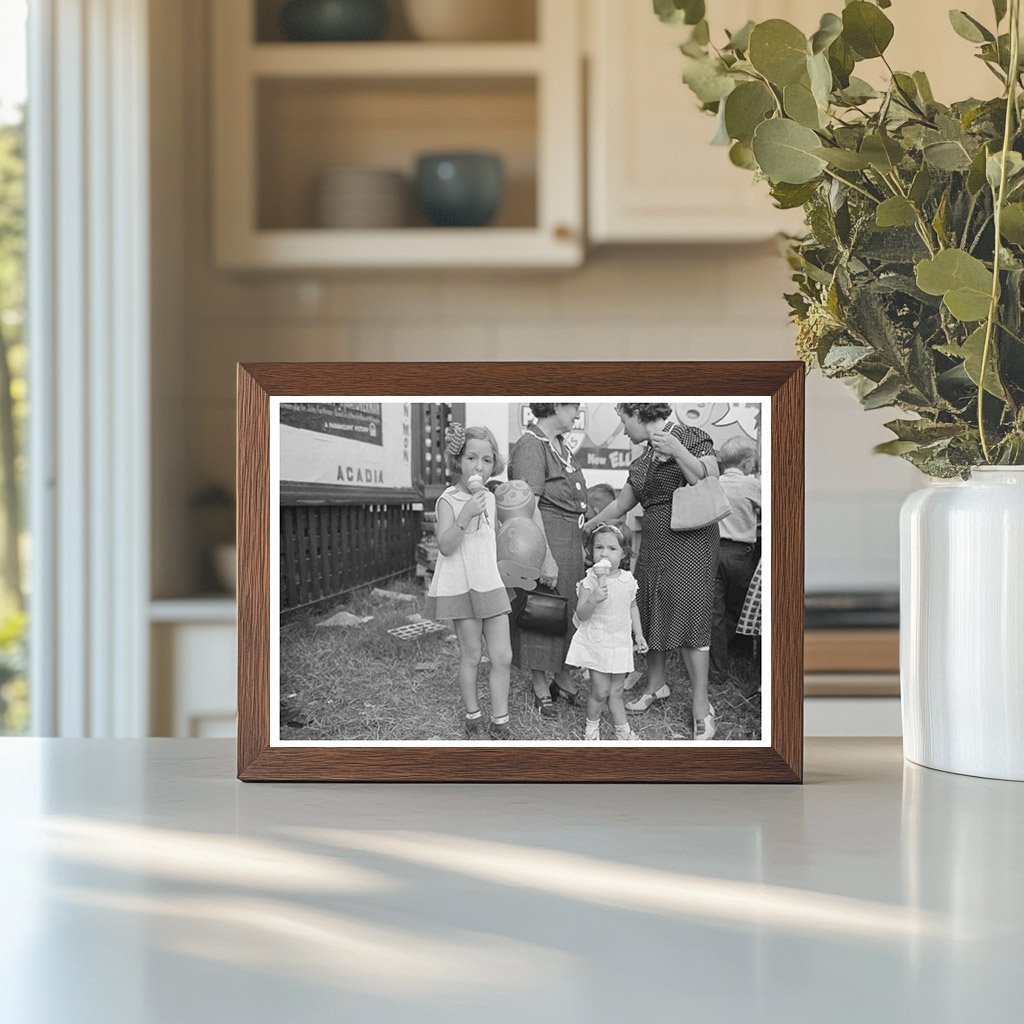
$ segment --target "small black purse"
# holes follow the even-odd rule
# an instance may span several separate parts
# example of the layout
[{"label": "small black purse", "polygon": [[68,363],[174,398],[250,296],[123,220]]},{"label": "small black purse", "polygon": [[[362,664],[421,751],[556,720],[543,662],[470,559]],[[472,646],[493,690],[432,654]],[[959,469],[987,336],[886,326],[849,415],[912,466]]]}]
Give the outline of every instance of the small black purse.
[{"label": "small black purse", "polygon": [[556,636],[564,636],[568,628],[568,599],[549,587],[539,583],[534,591],[516,590],[512,605],[512,617],[518,628],[524,631]]}]

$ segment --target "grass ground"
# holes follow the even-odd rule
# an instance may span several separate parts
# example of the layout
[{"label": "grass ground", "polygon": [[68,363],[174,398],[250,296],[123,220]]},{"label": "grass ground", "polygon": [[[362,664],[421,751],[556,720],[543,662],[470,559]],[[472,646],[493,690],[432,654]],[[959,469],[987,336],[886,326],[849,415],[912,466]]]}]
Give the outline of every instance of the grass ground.
[{"label": "grass ground", "polygon": [[[334,607],[300,615],[281,628],[281,739],[286,740],[465,740],[460,694],[456,677],[459,650],[453,634],[447,630],[405,642],[387,634],[387,629],[406,624],[408,615],[421,611],[423,589],[415,579],[388,583],[387,590],[416,596],[416,601],[402,601],[360,592]],[[735,660],[729,675],[712,675],[708,694],[717,714],[717,740],[750,740],[760,738],[761,706],[758,671],[751,659]],[[557,702],[558,718],[544,719],[532,709],[532,689],[527,674],[513,667],[509,706],[514,739],[543,741],[583,739],[585,701],[576,708]],[[681,658],[674,653],[667,659],[672,696],[640,715],[630,715],[631,724],[644,741],[692,738],[691,702]],[[358,616],[373,615],[372,621],[346,629],[317,625],[341,608]],[[489,701],[486,662],[478,673],[481,708],[487,713]],[[602,738],[614,738],[607,711],[603,719]],[[578,672],[574,677],[583,696],[586,692],[586,682]]]}]

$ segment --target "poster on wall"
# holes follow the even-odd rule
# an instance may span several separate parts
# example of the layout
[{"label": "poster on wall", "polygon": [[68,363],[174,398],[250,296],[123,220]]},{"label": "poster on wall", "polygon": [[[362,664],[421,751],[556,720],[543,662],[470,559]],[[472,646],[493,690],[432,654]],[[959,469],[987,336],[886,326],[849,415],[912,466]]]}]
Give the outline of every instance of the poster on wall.
[{"label": "poster on wall", "polygon": [[411,459],[411,403],[311,403],[282,403],[280,409],[281,480],[290,482],[327,484],[365,488],[410,488],[412,480]]}]

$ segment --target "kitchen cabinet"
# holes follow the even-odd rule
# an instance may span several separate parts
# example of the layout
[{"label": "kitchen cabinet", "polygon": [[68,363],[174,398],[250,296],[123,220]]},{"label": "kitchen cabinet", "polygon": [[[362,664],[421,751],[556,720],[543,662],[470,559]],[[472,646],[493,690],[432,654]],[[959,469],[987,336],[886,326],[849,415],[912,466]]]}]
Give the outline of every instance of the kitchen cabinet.
[{"label": "kitchen cabinet", "polygon": [[[802,212],[775,210],[764,182],[756,183],[750,173],[730,164],[727,148],[709,144],[716,131],[715,119],[699,111],[697,102],[680,80],[684,63],[677,46],[689,36],[689,27],[663,25],[652,13],[650,3],[615,0],[588,0],[588,232],[592,243],[753,241],[803,229]],[[945,102],[968,97],[997,95],[998,83],[972,55],[972,45],[954,34],[944,8],[924,0],[903,0],[885,11],[897,30],[887,57],[895,68],[927,71],[937,98]],[[816,30],[822,12],[843,7],[823,0],[709,0],[707,5],[713,40],[723,38],[723,29],[736,30],[748,20],[785,18],[809,34]],[[888,77],[884,65],[878,60],[858,64],[857,74],[877,85]],[[990,0],[971,0],[958,6],[987,24],[993,20]]]},{"label": "kitchen cabinet", "polygon": [[[212,116],[214,250],[218,266],[231,269],[272,269],[370,267],[532,267],[577,265],[583,258],[581,52],[578,5],[560,0],[536,0],[534,38],[484,42],[425,43],[403,36],[370,42],[293,42],[280,38],[275,0],[220,0],[211,6],[213,111]],[[339,168],[400,172],[411,183],[417,156],[425,152],[489,151],[502,157],[506,183],[504,199],[494,224],[481,228],[430,227],[410,197],[402,227],[356,228],[319,227],[313,197],[324,175]]]},{"label": "kitchen cabinet", "polygon": [[151,639],[151,735],[196,738],[219,738],[235,736],[236,702],[236,611],[234,598],[226,596],[154,601],[150,605]]},{"label": "kitchen cabinet", "polygon": [[[647,3],[624,3],[619,0],[588,0],[588,223],[590,240],[595,243],[634,242],[728,242],[764,240],[782,231],[800,231],[801,212],[775,210],[765,183],[754,182],[750,173],[730,164],[727,147],[711,145],[717,121],[699,110],[697,102],[681,80],[684,61],[677,46],[688,38],[690,27],[662,25]],[[743,0],[723,5],[707,4],[714,37],[721,37],[723,28],[738,29],[748,20],[785,16],[805,26],[797,8],[820,9],[822,0]]]}]

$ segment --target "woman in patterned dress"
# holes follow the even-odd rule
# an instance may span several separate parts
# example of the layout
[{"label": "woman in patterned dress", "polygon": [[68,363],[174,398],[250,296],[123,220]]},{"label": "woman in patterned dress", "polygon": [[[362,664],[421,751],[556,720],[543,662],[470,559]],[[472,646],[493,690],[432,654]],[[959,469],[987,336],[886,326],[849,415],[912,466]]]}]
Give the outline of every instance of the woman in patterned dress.
[{"label": "woman in patterned dress", "polygon": [[646,444],[646,450],[630,466],[629,477],[618,498],[584,525],[588,531],[601,522],[623,515],[640,502],[644,510],[640,550],[634,570],[639,586],[637,601],[644,635],[650,648],[647,655],[648,673],[646,692],[625,707],[632,712],[642,712],[671,694],[665,675],[666,652],[680,648],[693,689],[694,740],[711,740],[715,733],[715,714],[708,700],[709,653],[713,615],[714,585],[718,562],[719,534],[717,523],[698,530],[674,531],[670,528],[673,492],[680,486],[693,484],[709,474],[719,475],[711,437],[703,431],[673,423],[671,405],[655,403],[621,403],[616,408],[628,436],[634,444]]},{"label": "woman in patterned dress", "polygon": [[[510,451],[508,477],[525,481],[534,492],[553,563],[543,566],[541,580],[556,588],[569,602],[568,613],[570,624],[566,636],[551,636],[512,628],[513,665],[531,672],[535,708],[545,717],[555,717],[553,702],[561,697],[572,705],[576,704],[577,694],[569,679],[565,658],[573,633],[571,622],[577,601],[576,586],[585,573],[582,539],[582,526],[587,506],[587,488],[583,472],[563,439],[578,414],[579,403],[530,403],[530,409],[537,421],[528,427]],[[550,671],[555,680],[549,684],[546,677]]]}]

